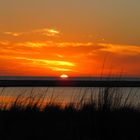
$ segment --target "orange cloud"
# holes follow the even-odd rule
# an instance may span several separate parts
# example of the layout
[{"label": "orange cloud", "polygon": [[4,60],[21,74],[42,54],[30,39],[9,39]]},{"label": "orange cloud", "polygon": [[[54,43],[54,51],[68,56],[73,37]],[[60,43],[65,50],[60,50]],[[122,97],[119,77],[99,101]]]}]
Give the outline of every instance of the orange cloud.
[{"label": "orange cloud", "polygon": [[41,67],[43,68],[47,68],[53,71],[61,71],[66,72],[75,71],[72,69],[67,67],[72,67],[76,66],[74,63],[67,61],[49,60],[43,59],[34,59],[23,57],[14,57],[15,59],[20,60],[25,60],[21,63],[31,66],[30,67],[36,66],[34,67],[38,67],[42,68]]},{"label": "orange cloud", "polygon": [[57,47],[61,48],[72,47],[89,47],[94,46],[96,45],[91,42],[84,43],[80,42],[59,42],[47,41],[39,42],[33,41],[35,42],[29,42],[17,43],[14,45],[19,46],[34,47]]},{"label": "orange cloud", "polygon": [[138,55],[139,54],[140,56],[140,46],[137,46],[125,45],[111,44],[99,43],[98,46],[102,46],[105,47],[100,49],[103,51],[114,53],[117,53],[121,55]]},{"label": "orange cloud", "polygon": [[54,71],[58,71],[65,72],[74,71],[74,70],[66,68],[54,67],[47,67]]},{"label": "orange cloud", "polygon": [[17,37],[23,34],[24,33],[12,32],[4,32],[4,34],[9,35],[16,37]]},{"label": "orange cloud", "polygon": [[0,59],[1,57],[0,67],[1,75],[14,73],[18,74],[23,73],[28,75],[32,74],[33,75],[47,75],[51,75],[60,74],[60,72],[67,72],[68,74],[77,75],[87,74],[96,75],[101,71],[104,60],[107,55],[107,61],[104,69],[104,74],[108,74],[112,71],[111,73],[119,73],[120,69],[125,69],[128,75],[140,75],[139,62],[140,64],[140,46],[112,44],[104,43],[100,43],[96,44],[92,42],[74,42],[64,41],[60,42],[54,41],[19,41],[20,42],[0,41]]},{"label": "orange cloud", "polygon": [[47,43],[43,42],[45,43],[41,42],[43,43],[39,42],[25,42],[23,43],[17,43],[16,46],[22,46],[34,48],[38,48],[47,46]]},{"label": "orange cloud", "polygon": [[0,41],[0,45],[6,46],[10,44],[10,42],[8,41]]},{"label": "orange cloud", "polygon": [[4,32],[5,35],[10,35],[16,37],[23,35],[36,34],[44,35],[45,36],[52,37],[60,35],[60,31],[56,30],[57,29],[44,28],[42,29],[36,29],[31,31],[23,32],[11,32],[7,31],[9,32]]},{"label": "orange cloud", "polygon": [[46,36],[56,36],[60,34],[60,31],[53,29],[49,29],[45,28],[43,29],[39,29],[31,32],[34,33],[39,33]]},{"label": "orange cloud", "polygon": [[57,57],[62,58],[63,58],[63,55],[59,54],[56,54]]},{"label": "orange cloud", "polygon": [[60,43],[56,43],[55,45],[61,48],[62,46],[62,48],[65,47],[80,47],[82,46],[87,47],[95,45],[91,42],[84,43],[80,42],[62,42]]},{"label": "orange cloud", "polygon": [[65,61],[52,60],[40,59],[34,59],[23,57],[13,57],[16,59],[25,60],[30,61],[35,64],[39,64],[40,65],[41,64],[45,66],[49,65],[54,66],[67,66],[71,67],[75,66],[75,64],[71,62]]}]

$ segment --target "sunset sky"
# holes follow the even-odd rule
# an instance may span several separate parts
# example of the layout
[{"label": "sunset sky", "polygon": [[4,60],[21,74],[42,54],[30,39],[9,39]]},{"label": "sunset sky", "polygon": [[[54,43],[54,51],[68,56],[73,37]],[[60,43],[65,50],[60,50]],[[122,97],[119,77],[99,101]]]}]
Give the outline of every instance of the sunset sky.
[{"label": "sunset sky", "polygon": [[66,74],[70,76],[93,76],[108,75],[140,76],[140,0],[0,0],[0,76],[58,76],[62,74]]}]

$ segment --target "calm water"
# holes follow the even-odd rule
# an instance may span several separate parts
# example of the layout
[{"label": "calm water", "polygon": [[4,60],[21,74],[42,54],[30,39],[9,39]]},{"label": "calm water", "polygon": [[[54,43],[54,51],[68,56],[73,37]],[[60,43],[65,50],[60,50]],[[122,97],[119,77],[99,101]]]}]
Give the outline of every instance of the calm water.
[{"label": "calm water", "polygon": [[[104,90],[104,88],[89,88],[81,87],[83,88],[78,87],[74,88],[76,87],[32,87],[34,88],[28,87],[12,87],[14,88],[8,87],[10,88],[0,88],[0,101],[2,102],[7,101],[9,102],[11,98],[15,98],[19,96],[22,98],[23,97],[32,97],[30,96],[39,97],[46,97],[44,98],[48,100],[52,99],[55,102],[78,102],[83,96],[85,101],[89,101],[92,95],[93,98],[96,98],[98,94],[102,94]],[[112,88],[111,90],[112,94],[115,92],[121,94],[125,98],[127,97],[129,93],[131,93],[129,97],[134,104],[136,104],[140,102],[140,88]]]}]

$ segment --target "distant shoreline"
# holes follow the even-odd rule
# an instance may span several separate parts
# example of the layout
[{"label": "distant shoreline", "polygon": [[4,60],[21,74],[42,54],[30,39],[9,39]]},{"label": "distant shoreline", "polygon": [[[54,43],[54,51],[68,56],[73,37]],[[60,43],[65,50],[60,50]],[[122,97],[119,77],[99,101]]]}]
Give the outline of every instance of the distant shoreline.
[{"label": "distant shoreline", "polygon": [[[81,77],[69,77],[68,80],[73,80],[77,81],[75,80],[88,81],[86,80],[93,81],[99,81],[106,80],[110,81],[108,80],[117,81],[115,80],[122,81],[140,81],[140,77],[91,77],[83,76]],[[62,78],[58,77],[41,76],[40,76],[0,76],[0,81],[3,80],[62,80]]]},{"label": "distant shoreline", "polygon": [[120,78],[114,77],[78,77],[70,77],[66,79],[63,79],[59,77],[9,77],[1,76],[0,79],[0,87],[140,87],[140,78],[128,78],[118,77]]}]

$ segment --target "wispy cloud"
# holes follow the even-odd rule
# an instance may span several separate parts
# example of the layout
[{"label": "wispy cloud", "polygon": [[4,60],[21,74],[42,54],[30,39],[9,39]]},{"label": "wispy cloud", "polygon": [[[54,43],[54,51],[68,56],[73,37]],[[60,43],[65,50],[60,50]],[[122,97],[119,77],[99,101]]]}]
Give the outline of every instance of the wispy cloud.
[{"label": "wispy cloud", "polygon": [[63,47],[61,48],[66,47],[80,47],[85,46],[83,47],[93,46],[94,45],[93,42],[85,42],[87,43],[79,42],[63,42],[59,43],[54,44],[59,47]]},{"label": "wispy cloud", "polygon": [[60,31],[57,30],[52,28],[45,28],[41,29],[37,29],[25,32],[12,32],[10,31],[2,32],[6,35],[10,35],[11,36],[18,37],[24,35],[30,35],[35,34],[39,35],[37,34],[41,35],[51,37],[59,36],[60,35]]},{"label": "wispy cloud", "polygon": [[105,57],[107,56],[107,60],[106,64],[105,69],[106,74],[108,74],[110,70],[110,67],[113,67],[112,73],[119,72],[121,68],[123,68],[127,71],[129,75],[139,75],[140,52],[140,46],[128,45],[108,43],[100,43],[96,44],[92,42],[67,42],[39,41],[28,41],[15,43],[13,42],[11,43],[7,41],[3,41],[0,41],[0,52],[1,64],[0,69],[5,71],[8,68],[10,73],[11,71],[10,71],[15,65],[15,69],[12,72],[16,71],[20,72],[20,70],[16,70],[18,66],[23,69],[22,71],[27,68],[27,72],[35,71],[37,76],[39,70],[40,73],[44,71],[44,74],[53,72],[56,73],[61,71],[73,73],[78,72],[78,74],[83,73],[97,73],[94,71],[100,71],[101,68],[102,70],[102,64]]},{"label": "wispy cloud", "polygon": [[63,55],[59,54],[56,54],[57,57],[62,58],[63,58]]},{"label": "wispy cloud", "polygon": [[49,43],[45,42],[25,42],[21,43],[16,43],[15,46],[23,46],[27,47],[36,48],[44,47],[48,46]]},{"label": "wispy cloud", "polygon": [[32,66],[42,67],[50,69],[53,71],[64,71],[62,72],[75,71],[69,67],[74,67],[75,65],[74,63],[67,61],[50,60],[42,59],[35,59],[23,57],[14,57],[14,59],[20,60],[24,60],[24,61]]},{"label": "wispy cloud", "polygon": [[67,61],[62,61],[54,60],[40,59],[35,59],[23,57],[13,57],[16,59],[26,60],[30,61],[35,64],[40,64],[44,65],[48,66],[46,65],[57,66],[67,66],[71,67],[75,66],[75,64],[71,62]]},{"label": "wispy cloud", "polygon": [[113,44],[111,44],[99,43],[98,46],[102,46],[104,47],[100,49],[103,51],[104,51],[112,53],[116,53],[120,55],[136,55],[140,54],[140,46],[125,45]]},{"label": "wispy cloud", "polygon": [[10,35],[16,37],[17,37],[24,34],[21,32],[22,33],[18,32],[4,32],[5,35]]},{"label": "wispy cloud", "polygon": [[73,47],[91,47],[96,45],[91,42],[85,42],[87,43],[79,42],[59,42],[47,41],[41,42],[31,41],[33,42],[29,42],[17,43],[14,45],[19,46],[34,47],[56,47],[60,48]]},{"label": "wispy cloud", "polygon": [[6,46],[10,44],[10,42],[8,41],[1,41],[0,39],[0,45]]},{"label": "wispy cloud", "polygon": [[47,67],[49,68],[53,71],[60,71],[63,72],[61,71],[65,72],[74,71],[74,70],[66,68],[54,67]]},{"label": "wispy cloud", "polygon": [[40,29],[32,31],[32,33],[38,33],[43,35],[52,37],[53,36],[58,36],[60,33],[61,32],[55,29],[51,29],[45,28],[44,29]]}]

